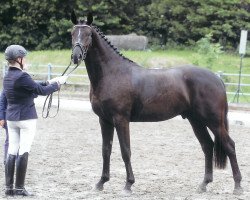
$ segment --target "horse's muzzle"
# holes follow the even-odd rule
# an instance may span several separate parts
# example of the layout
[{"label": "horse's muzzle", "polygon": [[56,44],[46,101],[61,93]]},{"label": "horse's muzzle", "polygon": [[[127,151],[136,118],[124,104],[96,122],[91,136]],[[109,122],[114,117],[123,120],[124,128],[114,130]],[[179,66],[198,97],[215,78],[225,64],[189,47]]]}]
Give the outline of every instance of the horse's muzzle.
[{"label": "horse's muzzle", "polygon": [[82,60],[83,61],[86,57],[87,53],[87,49],[89,48],[85,47],[82,47],[82,46],[78,44],[79,45],[76,45],[73,49],[72,56],[71,58],[74,64],[80,64]]},{"label": "horse's muzzle", "polygon": [[72,60],[74,64],[79,64],[82,60],[82,55],[81,54],[75,55],[77,54],[73,55],[72,56]]}]

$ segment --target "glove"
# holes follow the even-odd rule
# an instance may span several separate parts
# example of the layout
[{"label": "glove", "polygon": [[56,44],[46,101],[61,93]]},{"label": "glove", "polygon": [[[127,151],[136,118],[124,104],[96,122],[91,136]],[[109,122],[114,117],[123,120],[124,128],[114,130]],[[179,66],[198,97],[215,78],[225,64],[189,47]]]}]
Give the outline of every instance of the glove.
[{"label": "glove", "polygon": [[65,76],[58,77],[58,78],[57,82],[61,85],[66,83],[66,81],[68,78],[68,76],[64,75]]},{"label": "glove", "polygon": [[48,80],[48,82],[49,84],[56,83],[56,82],[60,84],[60,85],[65,83],[68,77],[69,76],[63,75],[65,76],[56,77],[50,80]]}]

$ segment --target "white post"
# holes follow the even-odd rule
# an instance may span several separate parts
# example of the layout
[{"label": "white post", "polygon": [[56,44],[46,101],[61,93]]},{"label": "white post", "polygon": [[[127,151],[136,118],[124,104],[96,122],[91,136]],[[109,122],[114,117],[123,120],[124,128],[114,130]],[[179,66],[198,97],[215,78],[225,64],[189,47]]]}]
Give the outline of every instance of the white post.
[{"label": "white post", "polygon": [[48,65],[48,76],[47,77],[49,81],[51,78],[51,73],[52,69],[51,71],[52,66],[50,62]]}]

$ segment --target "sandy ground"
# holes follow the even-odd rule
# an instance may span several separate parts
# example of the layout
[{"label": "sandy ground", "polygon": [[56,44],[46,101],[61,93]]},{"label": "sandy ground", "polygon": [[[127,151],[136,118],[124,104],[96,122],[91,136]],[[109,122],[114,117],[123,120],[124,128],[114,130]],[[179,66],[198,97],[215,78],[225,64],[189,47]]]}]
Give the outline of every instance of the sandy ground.
[{"label": "sandy ground", "polygon": [[[199,144],[192,131],[191,127],[186,120],[175,119],[157,123],[131,123],[132,164],[136,181],[132,188],[133,192],[131,196],[127,197],[122,192],[125,182],[126,174],[120,151],[117,135],[115,135],[111,161],[111,180],[104,185],[104,190],[100,192],[92,191],[93,187],[100,177],[102,168],[101,143],[101,138],[100,129],[97,116],[91,112],[61,110],[56,118],[50,119],[45,119],[41,118],[41,109],[38,109],[39,116],[37,132],[32,148],[30,156],[26,182],[26,188],[34,193],[35,197],[27,199],[43,200],[52,199],[63,199],[67,200],[82,199],[93,199],[97,200],[106,199],[145,199],[149,200],[156,199],[179,200],[231,200],[250,199],[250,132],[249,127],[239,124],[230,126],[230,133],[236,144],[238,160],[243,178],[242,185],[244,189],[244,195],[236,196],[232,194],[234,185],[230,165],[224,170],[214,170],[214,182],[209,184],[207,193],[199,194],[195,191],[203,178],[204,166],[204,157]],[[4,192],[4,169],[2,163],[0,169],[1,173],[0,178],[0,183],[3,188],[0,195],[0,199],[5,199]],[[3,145],[4,137],[1,129],[0,141]],[[1,150],[0,158],[4,157]]]}]

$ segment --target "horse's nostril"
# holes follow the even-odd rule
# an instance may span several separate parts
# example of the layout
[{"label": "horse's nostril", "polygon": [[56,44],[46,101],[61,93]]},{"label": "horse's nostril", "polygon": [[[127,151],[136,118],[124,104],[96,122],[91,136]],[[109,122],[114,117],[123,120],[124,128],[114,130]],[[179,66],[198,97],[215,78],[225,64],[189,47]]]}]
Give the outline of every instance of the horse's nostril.
[{"label": "horse's nostril", "polygon": [[78,60],[81,60],[82,59],[82,55],[80,53]]},{"label": "horse's nostril", "polygon": [[74,56],[73,59],[74,64],[77,64],[78,62],[77,56]]}]

